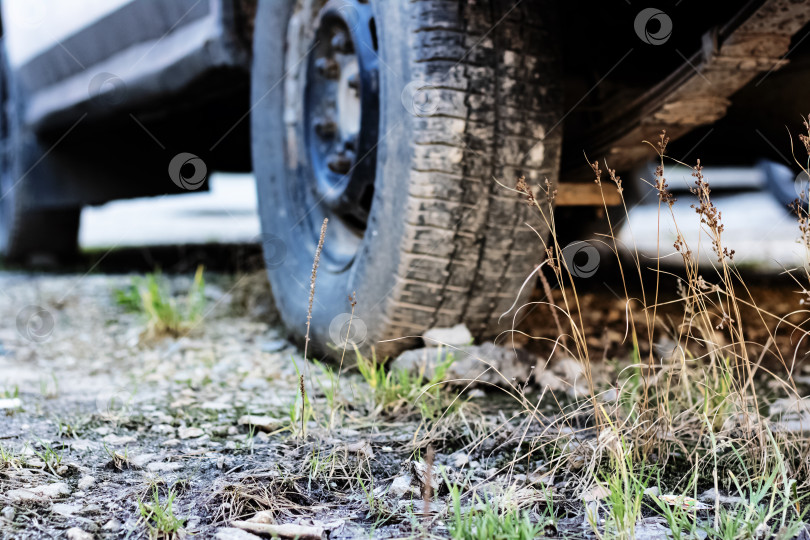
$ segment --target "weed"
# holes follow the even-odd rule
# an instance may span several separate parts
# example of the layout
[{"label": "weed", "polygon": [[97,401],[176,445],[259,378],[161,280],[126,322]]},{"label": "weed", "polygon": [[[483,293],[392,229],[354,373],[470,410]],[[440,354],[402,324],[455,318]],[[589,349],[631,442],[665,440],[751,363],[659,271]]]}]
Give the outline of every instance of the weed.
[{"label": "weed", "polygon": [[34,454],[41,460],[46,468],[54,475],[58,476],[57,469],[62,462],[63,457],[61,453],[56,450],[47,442],[40,440],[38,442],[41,449],[40,451],[34,450]]},{"label": "weed", "polygon": [[141,519],[148,529],[150,538],[172,540],[180,537],[186,519],[175,516],[173,507],[176,495],[173,489],[170,489],[163,502],[161,502],[159,490],[158,486],[153,486],[151,500],[143,500],[139,498],[138,503],[138,507]]},{"label": "weed", "polygon": [[151,273],[142,278],[136,276],[129,287],[115,291],[116,302],[127,310],[142,314],[147,320],[147,335],[153,337],[165,335],[176,337],[189,332],[201,320],[205,304],[205,283],[203,275],[203,267],[199,266],[196,272],[191,286],[185,298],[179,301],[170,294],[168,285],[159,272]]},{"label": "weed", "polygon": [[368,359],[357,350],[356,355],[358,371],[370,389],[370,399],[373,410],[390,414],[408,414],[416,408],[425,419],[434,419],[447,410],[451,403],[459,403],[442,385],[447,371],[454,361],[453,355],[447,355],[447,358],[436,365],[432,373],[427,376],[424,369],[414,374],[405,369],[388,370],[384,363],[379,361],[374,351]]},{"label": "weed", "polygon": [[530,540],[539,536],[544,530],[544,525],[533,522],[529,516],[529,512],[518,509],[504,510],[497,505],[490,501],[480,499],[477,495],[473,494],[471,508],[462,508],[460,488],[455,485],[448,485],[450,491],[451,511],[447,525],[449,533],[454,540],[483,540],[487,539],[506,540]]}]

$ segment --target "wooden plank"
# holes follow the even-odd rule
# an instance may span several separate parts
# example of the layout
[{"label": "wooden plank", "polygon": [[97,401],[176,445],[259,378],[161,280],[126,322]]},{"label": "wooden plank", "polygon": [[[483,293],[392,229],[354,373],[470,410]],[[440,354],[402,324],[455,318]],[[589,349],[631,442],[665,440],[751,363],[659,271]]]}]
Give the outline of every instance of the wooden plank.
[{"label": "wooden plank", "polygon": [[602,206],[606,204],[609,206],[616,206],[622,203],[621,197],[615,184],[603,181],[601,188],[595,182],[585,183],[560,183],[557,187],[557,194],[555,200],[556,206]]}]

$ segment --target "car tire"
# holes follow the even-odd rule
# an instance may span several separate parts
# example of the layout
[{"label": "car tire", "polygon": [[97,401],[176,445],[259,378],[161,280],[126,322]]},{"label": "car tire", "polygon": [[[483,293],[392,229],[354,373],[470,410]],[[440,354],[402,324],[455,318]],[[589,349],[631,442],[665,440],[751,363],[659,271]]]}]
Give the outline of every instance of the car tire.
[{"label": "car tire", "polygon": [[[543,243],[536,236],[548,234],[547,222],[502,183],[514,187],[517,176],[524,175],[531,186],[556,185],[561,143],[560,61],[553,2],[536,3],[495,0],[350,1],[284,0],[259,4],[255,27],[252,84],[252,149],[268,275],[282,319],[293,337],[302,340],[307,328],[311,270],[323,217],[330,218],[318,271],[311,317],[311,349],[322,355],[348,346],[374,347],[381,357],[418,344],[425,329],[465,323],[475,339],[490,338],[512,327],[512,317],[498,318],[514,304],[522,284],[544,257]],[[318,109],[335,100],[319,92],[314,106],[307,100],[325,70],[322,57],[312,59],[328,40],[345,48],[345,40],[329,37],[345,31],[367,57],[360,57],[361,136],[372,134],[348,172],[352,183],[355,171],[363,169],[374,190],[366,210],[363,230],[343,222],[343,214],[323,205],[330,192],[319,197],[317,173],[307,107]],[[335,33],[320,35],[327,23],[336,25]],[[345,17],[345,29],[329,17]]]},{"label": "car tire", "polygon": [[4,46],[0,41],[0,111],[2,115],[0,121],[0,254],[7,261],[26,263],[71,259],[78,251],[78,235],[81,207],[51,207],[44,208],[37,204],[38,197],[33,173],[46,154],[33,134],[25,132],[19,122],[19,103],[15,97],[14,85],[10,81]]}]

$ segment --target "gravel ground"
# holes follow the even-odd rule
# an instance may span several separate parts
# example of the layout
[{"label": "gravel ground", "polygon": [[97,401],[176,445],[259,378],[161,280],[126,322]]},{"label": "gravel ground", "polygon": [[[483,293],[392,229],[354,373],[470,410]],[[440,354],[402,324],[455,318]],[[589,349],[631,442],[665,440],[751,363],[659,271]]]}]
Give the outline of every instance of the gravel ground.
[{"label": "gravel ground", "polygon": [[[496,479],[504,457],[494,449],[510,437],[510,427],[478,444],[478,457],[454,450],[505,420],[504,414],[478,389],[456,410],[468,414],[461,438],[448,440],[441,418],[428,427],[410,403],[385,414],[368,401],[368,388],[357,375],[343,375],[339,381],[339,406],[327,407],[327,380],[320,365],[304,363],[300,351],[283,339],[281,331],[265,322],[274,318],[264,276],[208,276],[206,312],[202,321],[183,337],[147,338],[143,316],[128,312],[116,303],[114,292],[131,284],[132,276],[0,274],[0,450],[0,538],[106,538],[159,536],[141,510],[157,496],[162,505],[174,495],[172,513],[183,521],[180,536],[250,538],[233,527],[234,522],[251,518],[294,526],[290,535],[321,532],[331,538],[407,536],[417,531],[447,532],[438,518],[445,506],[441,497],[424,509],[425,453],[429,441],[438,449],[429,459],[450,471],[462,465],[467,481],[485,482],[501,488],[509,482]],[[308,373],[309,398],[317,405],[303,435],[297,420],[292,425],[290,409],[300,402],[298,369]],[[186,291],[192,282],[187,276],[169,278],[173,291]],[[532,488],[526,501],[538,500],[538,491]],[[439,489],[435,471],[430,483]]]},{"label": "gravel ground", "polygon": [[[201,320],[174,337],[150,335],[144,314],[125,310],[116,295],[134,282],[131,275],[0,274],[0,538],[183,538],[256,539],[252,533],[293,538],[356,538],[447,537],[452,505],[446,481],[474,490],[490,503],[523,509],[548,537],[592,538],[583,510],[583,486],[572,476],[549,475],[548,464],[524,444],[545,428],[529,418],[545,411],[550,419],[578,389],[575,363],[561,363],[534,378],[558,393],[542,401],[536,387],[512,387],[513,398],[495,389],[468,388],[381,403],[374,389],[352,369],[335,380],[321,364],[304,361],[300,350],[286,341],[277,321],[266,280],[262,272],[238,275],[206,274],[206,306]],[[623,306],[611,294],[582,292],[584,319],[600,329],[592,346],[603,357],[622,358]],[[796,302],[794,290],[770,286],[762,289],[774,308],[782,312]],[[663,518],[649,515],[637,527],[636,538],[660,538],[667,532]],[[528,319],[533,334],[555,334],[547,317],[537,310]],[[179,298],[192,286],[191,275],[166,277],[170,291]],[[613,361],[592,366],[596,384],[612,378]],[[505,377],[517,385],[532,369],[515,365]],[[311,413],[302,415],[302,379]],[[513,397],[526,396],[533,415]]]}]

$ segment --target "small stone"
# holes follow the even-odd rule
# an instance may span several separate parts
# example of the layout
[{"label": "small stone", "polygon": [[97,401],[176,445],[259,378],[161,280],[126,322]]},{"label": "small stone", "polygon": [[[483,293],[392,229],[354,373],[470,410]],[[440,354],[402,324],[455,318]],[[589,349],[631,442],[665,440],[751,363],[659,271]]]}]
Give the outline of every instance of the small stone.
[{"label": "small stone", "polygon": [[237,420],[238,425],[254,426],[258,430],[267,432],[271,432],[281,428],[283,424],[281,420],[268,416],[248,415],[244,415]]},{"label": "small stone", "polygon": [[66,537],[70,540],[93,540],[93,535],[77,527],[72,527],[66,531]]},{"label": "small stone", "polygon": [[6,495],[11,501],[32,501],[56,498],[70,494],[70,488],[65,482],[59,482],[58,483],[46,484],[27,489],[19,489],[7,491]]},{"label": "small stone", "polygon": [[217,529],[215,536],[215,540],[261,540],[261,537],[255,535],[241,529],[230,527]]},{"label": "small stone", "polygon": [[17,409],[22,407],[22,403],[21,399],[17,398],[9,398],[7,399],[0,399],[0,410],[12,410]]},{"label": "small stone", "polygon": [[5,506],[0,512],[3,518],[8,521],[13,521],[16,515],[16,512],[14,508],[10,506]]},{"label": "small stone", "polygon": [[288,341],[281,339],[273,340],[262,342],[260,346],[262,352],[272,353],[280,351],[284,349],[289,345]]},{"label": "small stone", "polygon": [[73,505],[61,503],[56,503],[51,507],[51,511],[58,514],[63,516],[68,517],[78,512],[83,508],[79,505]]},{"label": "small stone", "polygon": [[137,440],[131,436],[119,436],[114,434],[110,434],[102,438],[103,442],[109,445],[116,446],[122,446],[133,443]]},{"label": "small stone", "polygon": [[505,387],[527,380],[536,361],[534,356],[522,350],[503,347],[490,343],[485,343],[479,346],[461,346],[453,349],[430,347],[406,351],[394,360],[390,368],[395,371],[401,369],[413,374],[422,374],[425,379],[431,379],[434,375],[437,366],[446,363],[451,356],[454,360],[446,370],[444,379],[456,386],[469,387],[473,385],[494,385]]},{"label": "small stone", "polygon": [[137,455],[128,457],[128,462],[136,468],[142,468],[149,463],[159,458],[158,454],[150,453],[145,454]]},{"label": "small stone", "polygon": [[200,407],[205,410],[217,412],[222,411],[227,411],[233,409],[233,405],[229,403],[212,401],[210,401],[202,404]]},{"label": "small stone", "polygon": [[91,476],[87,475],[81,478],[78,483],[77,486],[80,490],[85,491],[92,487],[95,483],[95,478]]},{"label": "small stone", "polygon": [[450,456],[454,459],[453,463],[456,468],[461,468],[469,463],[469,456],[465,453],[459,452]]},{"label": "small stone", "polygon": [[151,431],[154,432],[166,435],[175,435],[175,428],[168,424],[156,424],[151,427]]},{"label": "small stone", "polygon": [[697,498],[702,502],[713,504],[717,502],[724,505],[736,505],[745,504],[747,501],[743,498],[738,496],[724,495],[719,493],[713,488],[705,491]]},{"label": "small stone", "polygon": [[366,441],[358,441],[347,445],[347,451],[349,452],[361,454],[368,459],[372,459],[374,457],[374,453],[372,449],[370,444]]},{"label": "small stone", "polygon": [[657,486],[653,486],[644,490],[643,494],[647,496],[656,497],[658,496],[660,492],[658,487]]},{"label": "small stone", "polygon": [[455,347],[470,345],[473,340],[472,334],[464,324],[459,324],[448,328],[434,328],[427,331],[422,336],[425,343],[428,347],[446,346]]},{"label": "small stone", "polygon": [[115,519],[111,519],[103,525],[102,529],[107,531],[116,532],[120,530],[121,526],[120,522]]},{"label": "small stone", "polygon": [[182,468],[182,464],[178,462],[154,462],[148,464],[146,468],[150,471],[155,472],[171,472],[176,471]]},{"label": "small stone", "polygon": [[610,495],[609,489],[601,485],[597,485],[583,493],[582,498],[582,502],[592,502],[598,500],[603,499]]},{"label": "small stone", "polygon": [[418,496],[418,491],[412,484],[412,477],[406,474],[395,478],[392,482],[388,491],[392,495],[401,498],[407,494],[410,494]]},{"label": "small stone", "polygon": [[169,439],[161,443],[161,446],[166,447],[173,447],[177,446],[181,444],[181,441],[177,439]]},{"label": "small stone", "polygon": [[178,435],[181,440],[183,440],[200,437],[200,436],[204,435],[204,431],[198,427],[179,427],[178,430]]}]

